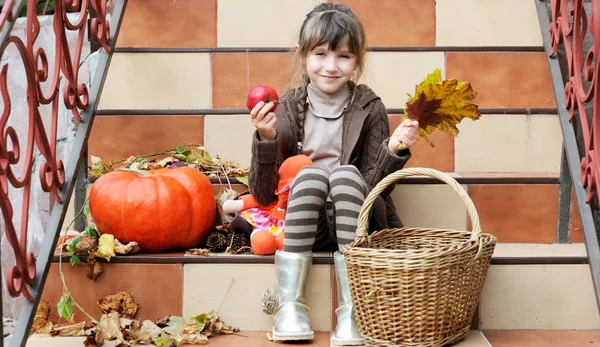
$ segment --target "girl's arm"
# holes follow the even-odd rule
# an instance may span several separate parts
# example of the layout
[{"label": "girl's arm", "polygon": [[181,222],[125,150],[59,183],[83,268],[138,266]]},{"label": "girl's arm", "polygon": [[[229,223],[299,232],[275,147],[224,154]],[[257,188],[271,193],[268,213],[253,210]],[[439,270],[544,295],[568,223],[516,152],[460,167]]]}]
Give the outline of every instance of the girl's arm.
[{"label": "girl's arm", "polygon": [[[401,150],[397,155],[391,152],[388,148],[388,142],[390,138],[390,129],[388,116],[385,107],[380,100],[374,105],[373,110],[368,122],[364,141],[361,161],[363,164],[364,172],[362,172],[365,181],[370,187],[374,187],[377,183],[390,174],[394,172],[402,169],[411,156],[410,149]],[[390,194],[394,187],[393,184],[380,194],[384,199]]]},{"label": "girl's arm", "polygon": [[259,140],[258,130],[253,133],[252,148],[252,156],[248,179],[249,191],[259,204],[266,206],[277,199],[275,192],[279,178],[277,173],[278,167],[277,160],[279,139],[277,134],[274,140]]}]

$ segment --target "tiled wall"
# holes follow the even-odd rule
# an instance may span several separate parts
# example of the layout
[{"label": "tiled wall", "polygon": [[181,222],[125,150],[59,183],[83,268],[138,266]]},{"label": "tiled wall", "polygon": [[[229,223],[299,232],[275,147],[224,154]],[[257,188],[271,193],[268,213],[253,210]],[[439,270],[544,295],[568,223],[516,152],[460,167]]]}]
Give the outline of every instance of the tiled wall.
[{"label": "tiled wall", "polygon": [[[187,143],[205,144],[212,154],[247,165],[250,161],[250,138],[253,128],[246,114],[227,114],[227,110],[244,109],[247,90],[258,84],[271,84],[281,94],[285,91],[289,53],[280,50],[292,46],[304,16],[319,1],[309,0],[129,0],[117,44],[119,50],[114,54],[100,104],[102,110],[151,110],[159,114],[135,116],[103,116],[96,119],[90,140],[90,154],[111,160],[168,149]],[[440,67],[445,77],[471,81],[479,94],[476,100],[482,110],[489,110],[478,122],[464,121],[458,138],[436,133],[431,137],[437,147],[431,148],[424,140],[414,147],[410,166],[422,166],[465,175],[558,176],[562,138],[557,117],[554,113],[527,115],[527,108],[552,109],[556,106],[534,2],[518,0],[377,0],[347,0],[364,22],[370,47],[393,47],[392,51],[368,52],[365,80],[380,96],[388,108],[402,108],[407,96],[428,72]],[[556,184],[525,185],[482,184],[466,186],[481,216],[484,231],[496,234],[501,242],[555,242],[558,204]],[[460,203],[438,185],[400,185],[394,194],[400,214],[408,225],[467,228],[467,218]],[[167,116],[167,110],[207,110],[208,115]],[[392,127],[399,123],[399,115],[389,114]],[[222,48],[239,48],[242,52],[224,52]],[[517,114],[504,114],[503,109],[510,109],[517,109]],[[434,199],[437,208],[425,210]],[[448,199],[437,198],[442,190]]]}]

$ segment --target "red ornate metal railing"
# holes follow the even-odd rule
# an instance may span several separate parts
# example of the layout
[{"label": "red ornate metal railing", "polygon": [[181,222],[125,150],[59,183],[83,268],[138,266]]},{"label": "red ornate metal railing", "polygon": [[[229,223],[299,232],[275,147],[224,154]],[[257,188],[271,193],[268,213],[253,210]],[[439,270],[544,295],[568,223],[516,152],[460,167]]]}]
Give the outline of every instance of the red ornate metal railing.
[{"label": "red ornate metal railing", "polygon": [[[39,178],[43,190],[50,193],[57,202],[63,202],[57,192],[65,185],[64,163],[56,158],[56,146],[59,105],[61,101],[79,122],[83,121],[78,110],[85,110],[89,104],[88,87],[83,83],[79,83],[79,69],[88,16],[88,1],[83,1],[78,20],[71,22],[67,16],[67,9],[77,10],[82,0],[68,1],[57,0],[53,21],[55,39],[55,67],[49,72],[48,58],[44,50],[35,44],[41,29],[37,14],[37,1],[29,1],[27,7],[26,41],[10,33],[0,50],[0,58],[4,55],[6,49],[12,45],[17,49],[25,69],[27,81],[27,102],[29,110],[29,119],[25,150],[23,152],[16,130],[8,124],[12,103],[8,90],[8,78],[9,64],[4,65],[0,73],[0,90],[4,107],[0,120],[1,133],[0,140],[0,202],[5,228],[5,234],[15,253],[16,265],[9,268],[7,275],[7,287],[10,294],[15,297],[21,294],[31,302],[33,298],[27,287],[35,280],[35,255],[27,250],[27,233],[34,150],[34,143],[45,160],[41,165]],[[90,3],[99,15],[92,22],[92,36],[108,50],[107,42],[109,38],[110,30],[105,18],[106,8],[106,0],[97,0]],[[24,190],[22,206],[20,233],[15,230],[13,219],[13,207],[8,195],[8,182],[14,187]],[[0,18],[0,25],[4,26],[7,21],[12,19],[12,11],[16,0],[10,0],[4,5]],[[45,129],[40,112],[40,105],[52,105],[51,128]],[[66,38],[67,29],[79,32],[73,56]],[[63,92],[63,100],[60,100],[59,84],[62,77],[66,79]],[[42,82],[51,81],[48,94],[42,91]],[[14,172],[13,167],[23,160],[21,172]]]},{"label": "red ornate metal railing", "polygon": [[[561,190],[567,198],[561,198],[561,205],[564,200],[570,201],[571,187],[574,191],[585,241],[588,258],[596,294],[597,303],[600,309],[600,245],[598,240],[600,232],[600,208],[598,204],[600,185],[600,67],[600,0],[549,0],[549,6],[547,0],[538,0],[536,4],[546,51],[549,57],[548,62],[553,83],[559,117],[564,140],[563,163],[561,170]],[[552,12],[549,18],[549,8]]]},{"label": "red ornate metal railing", "polygon": [[[8,83],[11,64],[3,63],[0,72],[0,93],[3,108],[0,117],[0,203],[5,235],[15,255],[15,265],[10,266],[6,275],[8,292],[12,297],[24,296],[27,300],[21,309],[11,344],[24,346],[50,265],[52,255],[80,167],[84,160],[85,149],[109,63],[114,42],[111,38],[117,36],[126,0],[55,0],[52,20],[54,39],[54,66],[49,66],[48,55],[37,41],[40,33],[38,6],[44,2],[43,13],[48,9],[49,1],[27,0],[26,35],[24,40],[11,33],[17,16],[26,1],[21,0],[0,1],[2,8],[0,15],[0,59],[4,57],[8,48],[17,53],[20,69],[24,69],[26,78],[26,101],[28,113],[25,139],[19,137],[10,120],[19,116],[12,114],[11,108],[14,102],[24,100],[11,100]],[[40,187],[56,202],[46,229],[43,242],[39,254],[35,255],[28,249],[28,218],[32,188],[34,183],[33,170],[36,147],[43,160],[38,164]],[[79,123],[66,165],[57,158],[57,133],[60,107],[63,106],[72,112],[74,119]],[[92,38],[103,47],[98,63],[96,74],[89,88],[86,83],[80,82],[79,69],[88,28]],[[13,202],[9,196],[9,188],[23,193],[20,216],[15,216]],[[76,45],[71,48],[66,38],[69,31],[77,34]],[[41,109],[50,105],[51,111],[50,120],[43,121]],[[114,4],[111,23],[107,19],[107,2]],[[20,227],[16,228],[15,218],[20,218]],[[69,17],[66,12],[76,12]],[[0,338],[0,347],[5,342]]]},{"label": "red ornate metal railing", "polygon": [[[571,120],[577,114],[582,130],[585,151],[585,155],[581,161],[581,176],[584,187],[588,190],[587,202],[591,201],[600,188],[600,103],[599,72],[600,66],[597,62],[598,54],[600,54],[600,10],[598,1],[592,1],[591,12],[591,17],[588,24],[588,15],[584,7],[584,0],[552,0],[552,21],[550,27],[550,43],[552,47],[550,55],[556,54],[560,44],[564,44],[568,65],[568,80],[565,85],[565,105],[569,111]],[[595,39],[586,52],[584,45],[584,40],[588,32]],[[585,108],[586,103],[591,103],[593,107],[591,123]],[[590,82],[588,87],[584,87],[584,80]]]}]

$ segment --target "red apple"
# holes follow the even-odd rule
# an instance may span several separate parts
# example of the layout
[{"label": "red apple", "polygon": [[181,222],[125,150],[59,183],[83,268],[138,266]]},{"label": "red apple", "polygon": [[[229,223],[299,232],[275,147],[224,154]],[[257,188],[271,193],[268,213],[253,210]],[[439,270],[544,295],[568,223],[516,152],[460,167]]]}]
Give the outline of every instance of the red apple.
[{"label": "red apple", "polygon": [[247,107],[250,111],[254,108],[256,104],[262,101],[266,103],[273,102],[274,104],[270,111],[270,112],[274,112],[278,104],[278,96],[275,90],[271,87],[267,85],[259,85],[252,89],[248,95],[247,100]]}]

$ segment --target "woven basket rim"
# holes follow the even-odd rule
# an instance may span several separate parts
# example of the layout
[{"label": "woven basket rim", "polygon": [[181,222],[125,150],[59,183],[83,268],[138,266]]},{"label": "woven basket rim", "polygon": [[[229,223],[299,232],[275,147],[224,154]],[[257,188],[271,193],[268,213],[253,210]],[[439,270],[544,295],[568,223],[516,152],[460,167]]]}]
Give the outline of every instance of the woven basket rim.
[{"label": "woven basket rim", "polygon": [[[351,244],[345,247],[343,254],[347,254],[351,256],[367,255],[371,258],[384,258],[419,259],[432,259],[445,257],[452,253],[476,251],[479,247],[476,241],[467,239],[461,242],[452,243],[446,246],[432,247],[427,247],[416,249],[393,249],[358,246]],[[482,233],[479,240],[483,243],[484,248],[491,245],[495,245],[497,241],[496,237],[490,234]],[[382,242],[379,238],[378,242]],[[360,242],[364,244],[366,241]]]}]

